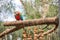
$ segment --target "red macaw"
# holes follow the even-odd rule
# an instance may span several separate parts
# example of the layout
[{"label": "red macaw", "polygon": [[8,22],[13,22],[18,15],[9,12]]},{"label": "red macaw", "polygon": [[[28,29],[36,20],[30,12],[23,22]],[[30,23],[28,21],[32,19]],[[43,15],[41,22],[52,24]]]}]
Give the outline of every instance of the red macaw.
[{"label": "red macaw", "polygon": [[[23,20],[23,16],[19,13],[21,12],[15,12],[15,18],[17,21],[21,20],[22,21]],[[24,27],[23,28],[25,31]],[[16,27],[17,27],[17,26],[16,25]]]},{"label": "red macaw", "polygon": [[21,12],[15,12],[15,18],[18,22],[18,20],[23,20],[23,18],[21,14],[19,13]]}]

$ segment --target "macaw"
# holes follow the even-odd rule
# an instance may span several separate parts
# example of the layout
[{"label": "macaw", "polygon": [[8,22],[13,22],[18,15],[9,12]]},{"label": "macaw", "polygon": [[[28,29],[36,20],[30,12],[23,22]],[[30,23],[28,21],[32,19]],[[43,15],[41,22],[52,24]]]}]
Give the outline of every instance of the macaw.
[{"label": "macaw", "polygon": [[23,17],[20,12],[15,12],[15,18],[17,21],[21,20],[22,22],[23,18]]},{"label": "macaw", "polygon": [[[22,21],[23,20],[23,16],[19,13],[21,12],[15,12],[15,18],[17,21],[21,20]],[[24,27],[23,28],[25,31]],[[17,26],[16,25],[16,27],[17,27]]]}]

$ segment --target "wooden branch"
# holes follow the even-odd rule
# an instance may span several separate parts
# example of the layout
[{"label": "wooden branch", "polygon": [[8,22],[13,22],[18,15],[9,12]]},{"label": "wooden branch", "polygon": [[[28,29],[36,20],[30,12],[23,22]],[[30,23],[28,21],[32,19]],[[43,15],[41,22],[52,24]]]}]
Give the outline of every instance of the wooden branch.
[{"label": "wooden branch", "polygon": [[57,17],[52,17],[54,18],[47,18],[43,19],[43,18],[31,20],[19,21],[6,22],[2,25],[6,26],[18,26],[16,25],[21,26],[32,26],[36,25],[49,24],[58,24],[58,22]]},{"label": "wooden branch", "polygon": [[58,27],[58,25],[54,25],[56,26],[50,30],[48,30],[48,31],[43,33],[43,35],[46,35],[55,31]]},{"label": "wooden branch", "polygon": [[14,27],[16,28],[7,29],[1,33],[0,32],[0,37],[6,36],[5,35],[13,32],[17,30],[21,29],[21,27]]},{"label": "wooden branch", "polygon": [[5,32],[0,33],[0,37],[4,36],[5,35],[15,31],[20,29],[24,27],[37,25],[46,24],[58,24],[58,18],[56,17],[52,17],[54,18],[48,18],[42,19],[41,17],[41,19],[29,20],[22,21],[18,21],[6,22],[2,25],[7,26],[17,26],[17,27],[10,29],[3,31]]},{"label": "wooden branch", "polygon": [[[58,27],[58,24],[56,24],[55,27],[50,30],[49,30],[46,32],[42,33],[42,35],[46,35],[51,33],[55,31]],[[39,38],[41,34],[39,34],[38,36]]]}]

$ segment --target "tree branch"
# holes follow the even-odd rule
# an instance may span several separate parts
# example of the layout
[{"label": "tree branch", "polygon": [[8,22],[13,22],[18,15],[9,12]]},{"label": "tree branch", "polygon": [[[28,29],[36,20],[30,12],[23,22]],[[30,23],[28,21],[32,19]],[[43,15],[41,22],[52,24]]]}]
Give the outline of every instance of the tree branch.
[{"label": "tree branch", "polygon": [[48,18],[42,19],[41,17],[41,19],[29,20],[22,21],[18,21],[6,22],[2,25],[7,26],[19,26],[11,29],[10,29],[3,31],[5,32],[0,33],[0,37],[4,36],[5,35],[15,31],[20,29],[24,27],[37,25],[48,24],[56,24],[54,25],[58,24],[58,18],[56,17],[52,17],[54,18]]},{"label": "tree branch", "polygon": [[56,24],[57,23],[56,20],[57,22],[57,17],[52,17],[54,18],[44,18],[46,19],[43,18],[31,20],[19,21],[6,22],[2,25],[7,26],[18,26],[16,25],[21,26],[32,26],[36,25],[49,24]]}]

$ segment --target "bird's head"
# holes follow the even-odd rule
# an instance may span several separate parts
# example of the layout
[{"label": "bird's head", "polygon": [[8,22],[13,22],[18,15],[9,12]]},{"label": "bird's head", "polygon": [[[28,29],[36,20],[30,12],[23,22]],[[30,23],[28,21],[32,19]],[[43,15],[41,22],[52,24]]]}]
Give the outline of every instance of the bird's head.
[{"label": "bird's head", "polygon": [[15,15],[20,15],[20,13],[21,12],[17,11],[16,10]]}]

